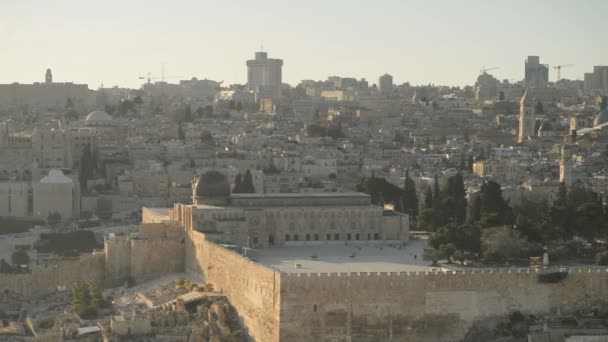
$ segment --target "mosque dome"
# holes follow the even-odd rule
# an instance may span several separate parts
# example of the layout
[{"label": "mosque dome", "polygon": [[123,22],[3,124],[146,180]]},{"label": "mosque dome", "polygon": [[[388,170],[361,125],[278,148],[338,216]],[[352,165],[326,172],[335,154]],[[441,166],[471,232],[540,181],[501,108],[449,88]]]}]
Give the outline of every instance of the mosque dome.
[{"label": "mosque dome", "polygon": [[598,126],[604,124],[608,122],[608,107],[604,109],[599,113],[598,113],[594,120],[593,125],[594,126]]},{"label": "mosque dome", "polygon": [[204,203],[208,200],[217,199],[225,199],[229,197],[231,193],[230,185],[226,176],[217,171],[208,171],[199,177],[195,184],[193,193],[195,200],[202,199]]},{"label": "mosque dome", "polygon": [[57,169],[51,169],[48,174],[47,176],[43,177],[40,181],[40,183],[51,184],[72,184],[72,179],[64,175],[62,171]]},{"label": "mosque dome", "polygon": [[97,110],[92,112],[86,117],[85,122],[88,125],[105,125],[111,123],[113,120],[112,116],[111,116],[104,111]]}]

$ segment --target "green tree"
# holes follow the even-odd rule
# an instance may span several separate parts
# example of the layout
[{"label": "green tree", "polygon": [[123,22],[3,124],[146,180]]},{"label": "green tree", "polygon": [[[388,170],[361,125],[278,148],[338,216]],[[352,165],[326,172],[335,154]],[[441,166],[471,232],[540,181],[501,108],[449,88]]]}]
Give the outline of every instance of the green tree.
[{"label": "green tree", "polygon": [[192,108],[188,105],[186,105],[184,111],[184,121],[187,122],[191,122],[193,121],[193,117],[191,109]]},{"label": "green tree", "polygon": [[104,197],[99,197],[97,201],[96,214],[99,218],[106,220],[108,220],[112,218],[113,212],[113,206],[111,198],[103,196]]},{"label": "green tree", "polygon": [[242,111],[243,107],[242,103],[239,101],[238,103],[237,101],[235,108],[238,112]]},{"label": "green tree", "polygon": [[493,181],[483,182],[480,193],[480,214],[479,218],[483,227],[495,226],[505,224],[505,220],[508,209],[506,202],[502,196],[502,191],[500,185]]},{"label": "green tree", "polygon": [[12,266],[7,263],[4,259],[0,259],[0,274],[5,274],[14,273],[14,270]]},{"label": "green tree", "polygon": [[374,173],[372,173],[371,177],[364,177],[356,187],[356,191],[366,193],[370,195],[372,203],[377,205],[380,204],[380,194],[382,194],[383,203],[389,203],[398,208],[400,207],[402,189],[392,184],[385,179],[380,177],[375,177]]},{"label": "green tree", "polygon": [[416,190],[415,183],[409,176],[409,169],[407,169],[405,177],[404,186],[401,197],[401,207],[402,211],[411,215],[415,220],[415,215],[418,208],[418,202]]},{"label": "green tree", "polygon": [[327,131],[326,127],[316,124],[310,124],[306,126],[305,131],[306,135],[310,137],[323,137],[327,135]]},{"label": "green tree", "polygon": [[538,101],[535,106],[535,114],[545,114],[544,111],[543,105],[541,101]]},{"label": "green tree", "polygon": [[11,256],[11,260],[12,264],[16,266],[25,265],[29,265],[30,260],[29,256],[27,252],[23,250],[16,250]]},{"label": "green tree", "polygon": [[84,148],[80,160],[80,166],[79,179],[81,186],[81,191],[86,193],[88,189],[87,188],[87,182],[93,178],[95,173],[96,165],[95,159],[94,159],[91,146],[88,142]]},{"label": "green tree", "polygon": [[452,223],[458,225],[464,223],[466,216],[466,197],[463,179],[461,173],[457,173],[456,175],[449,177],[441,194],[441,218],[442,220],[441,224]]},{"label": "green tree", "polygon": [[232,193],[241,193],[242,183],[242,178],[241,173],[238,173],[235,179],[235,183]]},{"label": "green tree", "polygon": [[177,133],[178,140],[184,141],[185,139],[185,134],[183,130],[182,124],[178,122]]},{"label": "green tree", "polygon": [[141,96],[137,95],[133,100],[133,103],[136,105],[141,105],[143,104],[143,100],[142,100]]},{"label": "green tree", "polygon": [[434,222],[434,217],[435,215],[433,207],[433,199],[431,187],[427,186],[424,199],[420,205],[418,209],[417,222],[417,228],[423,230],[434,230],[435,227]]},{"label": "green tree", "polygon": [[62,218],[60,213],[56,211],[52,212],[49,212],[47,218],[47,222],[50,226],[54,227],[60,223]]},{"label": "green tree", "polygon": [[433,193],[433,197],[432,195],[433,201],[433,207],[435,210],[439,210],[441,203],[440,191],[440,187],[437,175],[434,176]]},{"label": "green tree", "polygon": [[207,130],[203,130],[200,137],[202,143],[209,143],[213,144],[214,143],[214,139],[211,133]]},{"label": "green tree", "polygon": [[596,254],[596,265],[601,266],[608,266],[608,251],[603,251],[605,252],[600,252]]},{"label": "green tree", "polygon": [[536,253],[540,253],[541,251],[531,246],[527,239],[516,230],[506,227],[495,227],[493,228],[488,228],[483,230],[482,235],[482,257],[485,261],[498,262],[502,262],[514,259],[527,257]]},{"label": "green tree", "polygon": [[241,185],[241,192],[244,193],[255,193],[255,189],[251,173],[249,169],[247,169]]},{"label": "green tree", "polygon": [[481,248],[481,230],[479,226],[475,225],[461,225],[459,226],[449,227],[445,226],[436,231],[429,239],[429,245],[438,250],[443,245],[451,243],[459,250],[475,254],[480,252]]},{"label": "green tree", "polygon": [[471,222],[479,222],[479,221],[481,217],[481,213],[482,201],[480,193],[476,193],[471,196],[470,201],[470,206]]}]

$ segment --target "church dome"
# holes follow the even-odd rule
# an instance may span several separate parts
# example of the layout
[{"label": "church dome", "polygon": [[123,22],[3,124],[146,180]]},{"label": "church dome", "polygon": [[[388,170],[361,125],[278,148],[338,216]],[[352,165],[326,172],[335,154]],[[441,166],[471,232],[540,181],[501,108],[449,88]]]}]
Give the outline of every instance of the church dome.
[{"label": "church dome", "polygon": [[113,119],[112,116],[111,116],[104,111],[97,110],[92,112],[86,117],[85,122],[88,125],[102,125],[111,123]]},{"label": "church dome", "polygon": [[230,185],[226,176],[221,173],[217,171],[208,171],[199,177],[195,184],[193,194],[195,198],[213,199],[214,198],[226,198],[230,196],[231,192]]},{"label": "church dome", "polygon": [[604,108],[600,113],[598,113],[594,120],[593,125],[594,126],[598,126],[604,124],[608,122],[608,108]]}]

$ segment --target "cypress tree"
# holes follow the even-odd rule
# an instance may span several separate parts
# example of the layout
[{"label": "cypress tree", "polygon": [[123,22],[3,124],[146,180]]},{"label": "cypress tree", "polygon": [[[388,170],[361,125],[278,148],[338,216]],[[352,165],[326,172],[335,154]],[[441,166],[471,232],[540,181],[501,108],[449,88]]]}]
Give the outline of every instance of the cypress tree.
[{"label": "cypress tree", "polygon": [[243,179],[241,191],[243,193],[255,193],[255,187],[254,187],[251,173],[249,169],[247,169],[245,175]]},{"label": "cypress tree", "polygon": [[404,187],[402,193],[402,200],[401,198],[402,206],[402,211],[411,215],[414,217],[418,208],[418,201],[416,192],[415,183],[409,176],[409,168],[406,172]]},{"label": "cypress tree", "polygon": [[242,183],[242,178],[241,173],[238,173],[235,179],[235,184],[232,192],[235,193],[241,193]]}]

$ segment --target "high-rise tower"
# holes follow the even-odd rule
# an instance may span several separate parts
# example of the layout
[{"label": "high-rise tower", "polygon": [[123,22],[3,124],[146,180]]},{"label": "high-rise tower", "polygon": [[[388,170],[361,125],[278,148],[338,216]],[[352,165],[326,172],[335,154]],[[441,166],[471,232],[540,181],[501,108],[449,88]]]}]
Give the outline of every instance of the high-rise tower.
[{"label": "high-rise tower", "polygon": [[256,92],[256,95],[263,98],[268,97],[279,98],[282,82],[282,70],[283,60],[279,59],[269,59],[266,52],[261,51],[255,53],[255,60],[248,60],[246,63],[248,69],[247,80],[247,85],[250,90]]},{"label": "high-rise tower", "polygon": [[546,87],[548,82],[548,74],[549,66],[546,64],[540,64],[540,56],[528,56],[525,62],[525,79],[524,79],[526,87],[537,88]]}]

